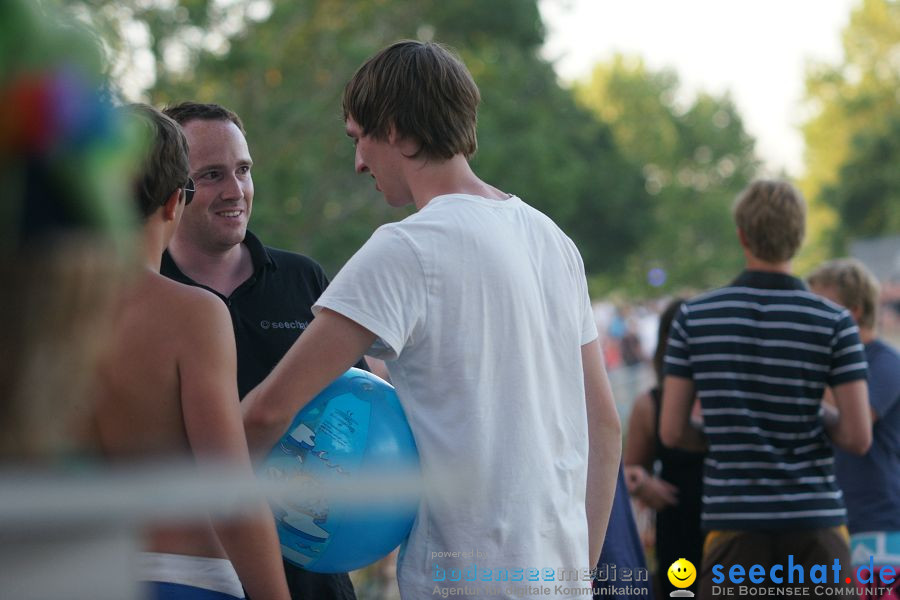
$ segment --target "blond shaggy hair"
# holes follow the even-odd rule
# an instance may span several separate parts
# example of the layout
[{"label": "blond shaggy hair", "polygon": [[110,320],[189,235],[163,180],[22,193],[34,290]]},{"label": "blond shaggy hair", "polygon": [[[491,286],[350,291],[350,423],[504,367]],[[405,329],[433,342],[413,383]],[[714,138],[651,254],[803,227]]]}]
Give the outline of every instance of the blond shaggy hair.
[{"label": "blond shaggy hair", "polygon": [[802,195],[791,184],[782,181],[766,180],[758,180],[751,183],[738,197],[734,206],[733,214],[736,225],[743,234],[745,242],[750,252],[758,259],[771,263],[778,263],[790,260],[800,248],[805,235],[806,205]]},{"label": "blond shaggy hair", "polygon": [[858,311],[857,325],[862,328],[874,329],[877,319],[878,301],[880,293],[880,286],[875,276],[859,260],[850,258],[827,261],[808,276],[807,283],[814,290],[829,290],[834,292],[840,304],[852,311]]}]

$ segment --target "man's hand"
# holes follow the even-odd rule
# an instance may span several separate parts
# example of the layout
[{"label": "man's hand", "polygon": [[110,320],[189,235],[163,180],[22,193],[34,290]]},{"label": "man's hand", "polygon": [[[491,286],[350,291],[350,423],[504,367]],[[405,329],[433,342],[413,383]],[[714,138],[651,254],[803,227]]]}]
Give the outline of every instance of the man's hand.
[{"label": "man's hand", "polygon": [[289,427],[296,413],[323,389],[357,362],[375,340],[375,334],[353,321],[334,311],[323,309],[264,381],[248,393],[242,403],[243,419],[251,454],[257,457],[263,456],[274,446]]},{"label": "man's hand", "polygon": [[678,504],[678,488],[670,483],[649,473],[642,467],[638,465],[625,466],[625,473],[626,485],[630,494],[651,509],[658,511],[670,506]]}]

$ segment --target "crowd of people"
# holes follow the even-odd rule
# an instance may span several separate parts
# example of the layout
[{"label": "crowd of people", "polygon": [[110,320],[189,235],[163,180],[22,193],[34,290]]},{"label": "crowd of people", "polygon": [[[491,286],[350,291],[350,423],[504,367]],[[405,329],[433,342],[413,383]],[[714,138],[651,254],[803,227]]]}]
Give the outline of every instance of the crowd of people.
[{"label": "crowd of people", "polygon": [[[202,468],[223,462],[250,479],[254,462],[279,440],[300,408],[350,366],[385,368],[408,416],[426,478],[450,463],[462,467],[472,485],[463,503],[426,487],[412,530],[395,562],[400,597],[418,600],[440,594],[486,595],[470,581],[435,581],[437,554],[441,571],[462,572],[472,565],[467,551],[478,549],[478,573],[557,570],[633,573],[647,568],[629,497],[656,512],[654,557],[659,575],[683,557],[697,569],[696,594],[713,599],[714,566],[794,564],[865,565],[884,581],[900,551],[900,354],[877,337],[878,284],[859,261],[825,263],[804,281],[793,274],[792,261],[806,233],[805,202],[795,188],[785,181],[756,180],[735,200],[734,219],[747,267],[727,286],[650,309],[612,311],[599,329],[578,247],[550,220],[520,197],[480,179],[468,163],[477,147],[478,86],[459,57],[438,43],[401,40],[366,60],[345,87],[342,102],[344,132],[355,144],[355,173],[370,177],[389,206],[415,206],[412,216],[378,228],[331,282],[312,258],[266,246],[249,228],[254,198],[251,148],[241,118],[227,107],[187,99],[161,108],[138,104],[115,107],[86,80],[81,101],[99,115],[70,147],[74,165],[89,164],[122,184],[83,191],[44,138],[3,134],[3,152],[19,152],[15,242],[4,256],[4,271],[17,285],[3,294],[9,326],[4,348],[22,350],[4,369],[3,459],[36,463],[75,449],[110,464],[185,456]],[[318,574],[282,560],[271,510],[261,501],[230,520],[160,524],[148,530],[134,572],[148,598],[346,600],[357,597],[348,573]],[[619,591],[605,579],[576,578],[555,594],[618,598],[663,595],[673,587],[662,577]],[[78,161],[101,117],[123,132],[115,162]],[[27,63],[0,82],[5,98],[32,98],[48,74]],[[69,397],[71,432],[46,436],[33,414]],[[29,325],[60,313],[65,328],[30,329]],[[127,206],[132,219],[97,219],[98,206],[111,215]],[[521,589],[506,587],[492,597],[523,597]],[[624,456],[619,412],[627,412]],[[77,392],[65,374],[80,374]],[[273,329],[273,321],[300,325]]]},{"label": "crowd of people", "polygon": [[[635,400],[626,435],[625,459],[631,496],[656,512],[655,551],[660,575],[681,556],[697,565],[699,597],[714,598],[714,565],[760,565],[768,569],[788,556],[807,567],[839,560],[846,574],[865,566],[877,582],[881,568],[893,569],[900,504],[893,486],[900,471],[900,449],[895,434],[900,407],[900,354],[876,335],[877,313],[882,300],[877,280],[863,264],[851,258],[828,262],[809,275],[807,283],[791,274],[791,260],[802,242],[805,225],[805,202],[788,183],[760,181],[750,186],[738,199],[733,213],[748,266],[732,284],[686,300],[674,300],[662,314],[654,363],[657,384]],[[897,582],[888,576],[889,586],[865,588],[864,595],[890,596]],[[852,585],[850,576],[835,585]]]}]

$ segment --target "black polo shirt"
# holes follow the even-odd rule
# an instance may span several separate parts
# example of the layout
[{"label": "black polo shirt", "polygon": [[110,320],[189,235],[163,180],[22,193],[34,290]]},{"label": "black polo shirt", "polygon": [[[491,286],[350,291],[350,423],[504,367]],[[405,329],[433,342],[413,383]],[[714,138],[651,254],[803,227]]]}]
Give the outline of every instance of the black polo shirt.
[{"label": "black polo shirt", "polygon": [[207,289],[222,299],[231,314],[237,344],[238,385],[241,398],[266,377],[312,320],[311,306],[328,285],[328,279],[320,265],[306,256],[264,246],[256,236],[247,231],[244,243],[250,251],[254,273],[227,297],[210,288],[191,279],[182,272],[167,251],[163,255],[160,273],[178,282]]}]

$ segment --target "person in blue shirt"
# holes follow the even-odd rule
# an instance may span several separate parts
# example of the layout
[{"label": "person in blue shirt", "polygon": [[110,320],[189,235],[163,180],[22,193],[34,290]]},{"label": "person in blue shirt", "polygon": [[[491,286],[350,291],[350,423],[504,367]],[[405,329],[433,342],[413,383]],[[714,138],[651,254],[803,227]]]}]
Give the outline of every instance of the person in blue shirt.
[{"label": "person in blue shirt", "polygon": [[[871,557],[873,569],[873,587],[887,584],[879,576],[881,568],[888,566],[895,568],[900,557],[900,353],[877,336],[877,313],[879,297],[879,284],[870,271],[857,259],[840,259],[824,263],[808,277],[809,286],[816,293],[848,309],[858,326],[868,365],[868,385],[870,410],[873,427],[873,442],[867,453],[859,456],[835,449],[835,469],[838,483],[842,490],[848,513],[848,526],[851,536],[851,557],[854,567],[868,566]],[[887,586],[900,595],[900,577]]]}]

